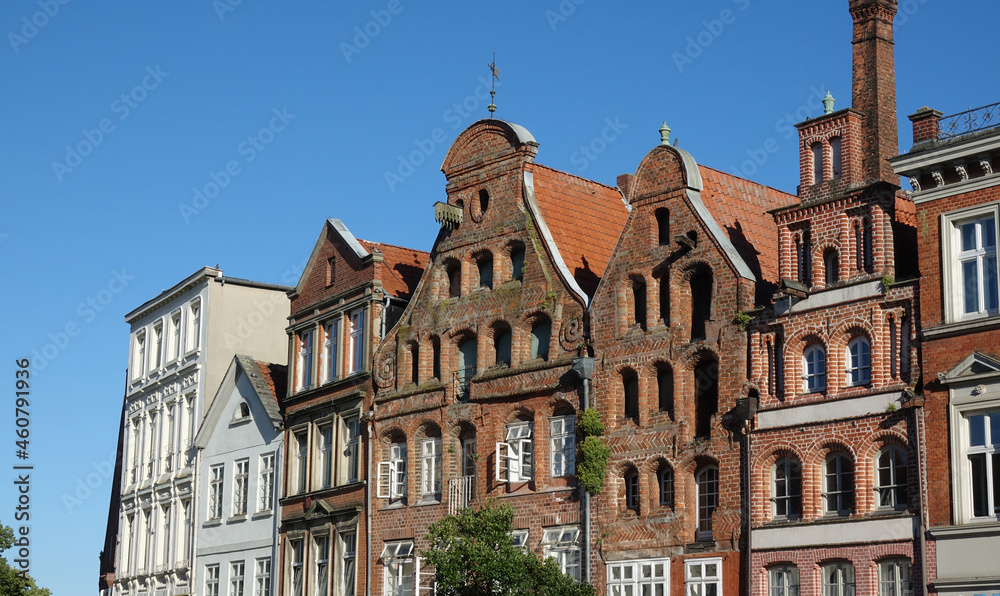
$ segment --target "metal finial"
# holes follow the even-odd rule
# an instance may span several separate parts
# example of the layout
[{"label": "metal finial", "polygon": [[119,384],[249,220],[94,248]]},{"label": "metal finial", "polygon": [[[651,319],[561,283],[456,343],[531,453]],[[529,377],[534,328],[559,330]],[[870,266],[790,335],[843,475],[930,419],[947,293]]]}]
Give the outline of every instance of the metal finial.
[{"label": "metal finial", "polygon": [[490,118],[492,118],[494,112],[498,109],[494,102],[495,96],[495,81],[499,81],[499,71],[495,63],[495,51],[493,54],[493,62],[488,65],[491,71],[491,89],[490,94],[491,98],[491,102],[488,106],[488,110],[490,113]]},{"label": "metal finial", "polygon": [[670,138],[669,140],[671,130],[664,121],[662,125],[659,130],[661,138],[660,146],[670,146]]},{"label": "metal finial", "polygon": [[829,90],[825,96],[822,100],[824,107],[824,114],[829,114],[833,113],[835,100]]}]

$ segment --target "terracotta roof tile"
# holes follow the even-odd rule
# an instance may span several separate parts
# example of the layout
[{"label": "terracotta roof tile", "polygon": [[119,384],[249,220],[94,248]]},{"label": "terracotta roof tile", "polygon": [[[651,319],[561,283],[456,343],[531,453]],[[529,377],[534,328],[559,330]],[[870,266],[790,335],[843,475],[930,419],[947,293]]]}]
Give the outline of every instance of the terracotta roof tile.
[{"label": "terracotta roof tile", "polygon": [[255,361],[260,371],[271,392],[270,397],[274,398],[278,404],[285,395],[287,379],[287,366],[256,360]]},{"label": "terracotta roof tile", "polygon": [[758,283],[758,301],[762,297],[769,297],[773,289],[761,286],[778,285],[778,250],[779,246],[777,227],[769,210],[798,203],[799,197],[704,166],[698,165],[703,181],[702,200],[749,267],[762,283]]},{"label": "terracotta roof tile", "polygon": [[420,280],[429,258],[429,253],[423,251],[387,244],[358,239],[359,243],[370,252],[377,250],[383,254],[382,270],[380,276],[385,290],[392,296],[402,298],[409,298]]},{"label": "terracotta roof tile", "polygon": [[528,167],[534,174],[534,187],[537,204],[556,244],[563,261],[580,286],[588,296],[592,297],[608,263],[628,216],[628,211],[619,192],[616,188],[565,173],[536,163]]}]

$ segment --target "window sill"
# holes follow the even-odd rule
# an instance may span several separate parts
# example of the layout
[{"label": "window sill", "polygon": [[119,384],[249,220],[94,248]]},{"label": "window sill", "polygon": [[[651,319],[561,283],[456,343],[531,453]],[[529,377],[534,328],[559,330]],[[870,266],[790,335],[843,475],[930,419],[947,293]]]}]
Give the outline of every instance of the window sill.
[{"label": "window sill", "polygon": [[247,514],[241,514],[240,515],[236,515],[229,517],[226,521],[227,524],[241,523],[247,521]]},{"label": "window sill", "polygon": [[252,421],[252,416],[248,416],[244,417],[238,418],[230,420],[229,426],[230,428],[244,425]]},{"label": "window sill", "polygon": [[221,518],[215,518],[204,521],[202,525],[203,528],[219,527],[223,524]]},{"label": "window sill", "polygon": [[273,516],[273,510],[269,509],[268,510],[264,510],[256,512],[252,515],[251,519],[256,520],[271,517]]},{"label": "window sill", "polygon": [[1000,328],[1000,316],[996,315],[992,316],[987,316],[950,322],[937,326],[923,329],[922,334],[925,339],[934,339],[950,337],[956,335],[977,332],[983,332]]},{"label": "window sill", "polygon": [[420,500],[413,505],[414,507],[418,507],[438,505],[442,504],[441,497],[438,495],[425,495],[427,496],[422,496]]}]

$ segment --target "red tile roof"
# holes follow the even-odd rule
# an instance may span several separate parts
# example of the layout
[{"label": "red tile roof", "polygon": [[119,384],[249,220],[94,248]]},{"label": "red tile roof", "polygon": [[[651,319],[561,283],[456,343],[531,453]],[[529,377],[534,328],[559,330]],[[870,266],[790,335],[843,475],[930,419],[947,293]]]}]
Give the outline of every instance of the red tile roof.
[{"label": "red tile roof", "polygon": [[566,266],[586,294],[592,297],[608,263],[628,216],[628,211],[619,192],[616,188],[575,176],[535,163],[527,167],[533,172],[535,196],[539,208]]},{"label": "red tile roof", "polygon": [[272,395],[279,404],[284,397],[287,386],[287,366],[256,360],[255,361],[264,379],[270,389]]},{"label": "red tile roof", "polygon": [[400,298],[409,298],[416,287],[421,277],[429,259],[429,253],[423,251],[387,244],[358,239],[359,243],[370,253],[377,250],[383,254],[383,260],[379,276],[386,291],[392,296]]},{"label": "red tile roof", "polygon": [[758,299],[765,295],[769,298],[771,290],[760,286],[778,283],[778,251],[779,245],[777,227],[769,210],[799,203],[797,196],[704,166],[698,165],[704,186],[701,196],[704,203],[751,270],[758,278]]}]

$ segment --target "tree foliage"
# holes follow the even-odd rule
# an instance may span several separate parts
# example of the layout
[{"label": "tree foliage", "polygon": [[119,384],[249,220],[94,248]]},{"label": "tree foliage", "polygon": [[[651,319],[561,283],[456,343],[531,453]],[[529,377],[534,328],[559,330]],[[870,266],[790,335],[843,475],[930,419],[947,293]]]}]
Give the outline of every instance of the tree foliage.
[{"label": "tree foliage", "polygon": [[541,559],[532,552],[515,547],[511,539],[514,511],[510,505],[501,505],[491,498],[481,509],[467,508],[455,515],[446,517],[432,524],[427,537],[434,548],[421,554],[427,564],[433,565],[436,575],[438,596],[594,596],[595,592],[591,585],[579,583],[563,573],[552,559]]},{"label": "tree foliage", "polygon": [[[0,596],[51,596],[50,590],[38,587],[33,579],[26,574],[19,574],[16,569],[9,564],[6,557],[0,556]],[[14,547],[15,538],[14,530],[7,526],[0,524],[0,555]]]}]

